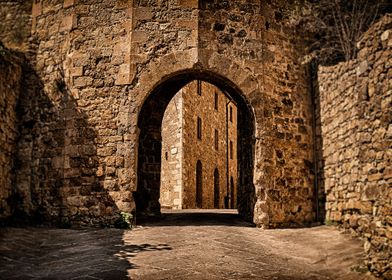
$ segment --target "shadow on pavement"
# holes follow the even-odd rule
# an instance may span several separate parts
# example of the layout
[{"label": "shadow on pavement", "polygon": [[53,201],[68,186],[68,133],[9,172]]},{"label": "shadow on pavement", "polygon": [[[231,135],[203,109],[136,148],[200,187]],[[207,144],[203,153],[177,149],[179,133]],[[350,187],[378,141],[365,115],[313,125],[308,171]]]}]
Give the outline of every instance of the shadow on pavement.
[{"label": "shadow on pavement", "polygon": [[137,222],[138,225],[149,226],[225,226],[248,227],[254,227],[254,224],[243,220],[236,210],[217,210],[213,209],[209,210],[201,210],[196,209],[192,210],[162,210],[161,216],[147,217],[138,217]]},{"label": "shadow on pavement", "polygon": [[123,239],[125,230],[113,229],[81,229],[77,230],[71,229],[25,228],[1,228],[0,233],[0,279],[125,279],[130,279],[129,270],[139,268],[132,263],[132,258],[143,251],[153,251],[172,250],[168,244],[138,244],[126,245]]}]

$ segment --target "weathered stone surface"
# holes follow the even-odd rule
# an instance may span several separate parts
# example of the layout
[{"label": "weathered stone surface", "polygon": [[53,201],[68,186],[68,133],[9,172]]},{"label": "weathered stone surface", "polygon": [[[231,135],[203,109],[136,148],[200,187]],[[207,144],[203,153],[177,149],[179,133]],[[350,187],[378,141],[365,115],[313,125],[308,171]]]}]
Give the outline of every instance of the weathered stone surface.
[{"label": "weathered stone surface", "polygon": [[[36,213],[45,220],[58,221],[64,219],[76,224],[111,224],[120,211],[116,205],[123,207],[134,205],[134,198],[128,191],[136,191],[138,183],[159,187],[160,165],[146,162],[146,167],[152,174],[147,178],[140,170],[140,156],[153,160],[161,157],[160,136],[149,138],[150,151],[140,150],[140,143],[147,127],[139,124],[151,114],[139,115],[148,97],[163,83],[189,73],[183,80],[202,79],[232,93],[238,105],[239,122],[238,157],[238,192],[252,198],[237,202],[241,214],[248,219],[268,216],[268,219],[253,219],[258,225],[267,227],[286,226],[310,223],[314,220],[313,207],[312,164],[313,160],[311,119],[312,113],[306,68],[298,62],[301,44],[284,24],[273,16],[275,4],[262,4],[258,1],[221,3],[217,1],[204,2],[186,1],[160,2],[106,1],[87,4],[80,1],[57,0],[53,1],[33,1],[32,12],[31,46],[35,56],[31,60],[35,77],[28,82],[26,99],[20,104],[23,116],[16,156],[22,163],[16,170],[15,188],[24,194],[22,204],[27,213]],[[168,88],[156,120],[160,123],[166,105],[175,92]],[[72,190],[72,196],[80,195],[85,205],[68,205],[67,190]],[[159,209],[158,196],[143,192],[138,198],[146,201],[153,200],[153,204]],[[103,214],[109,206],[116,210],[111,217],[97,215],[96,206]],[[266,206],[254,208],[256,200]],[[122,208],[121,211],[132,212],[133,208]]]},{"label": "weathered stone surface", "polygon": [[[318,83],[310,84],[307,66],[301,63],[305,50],[304,43],[287,24],[281,12],[288,1],[129,1],[78,1],[74,0],[28,1],[9,0],[0,4],[0,38],[7,46],[25,52],[28,62],[22,68],[23,93],[14,118],[15,92],[6,86],[18,83],[13,75],[0,77],[10,100],[2,98],[1,125],[6,125],[0,138],[7,150],[2,155],[0,172],[4,179],[0,189],[5,218],[14,210],[18,217],[26,216],[27,220],[69,225],[113,225],[121,211],[128,212],[143,209],[159,214],[159,196],[162,148],[160,126],[167,104],[179,89],[192,80],[204,80],[229,93],[237,103],[238,121],[238,193],[247,199],[236,201],[240,214],[261,227],[297,226],[311,223],[323,215],[324,209],[319,209],[325,199],[328,220],[341,223],[368,240],[369,268],[387,276],[390,270],[391,182],[391,49],[390,15],[371,28],[360,43],[358,59],[330,68],[320,68],[320,96],[310,96]],[[7,203],[10,192],[16,195],[14,209]],[[322,147],[323,158],[315,158],[315,147]],[[312,106],[321,104],[321,112],[314,112]],[[12,156],[8,152],[14,145]],[[10,71],[7,65],[2,71]]]},{"label": "weathered stone surface", "polygon": [[0,39],[7,48],[11,48],[15,50],[26,51],[29,49],[29,40],[31,32],[32,8],[32,1],[7,0],[1,2],[0,13]]},{"label": "weathered stone surface", "polygon": [[[368,31],[362,39],[366,44],[361,43],[362,49],[362,58],[332,67],[324,67],[319,70],[321,125],[323,144],[323,152],[325,180],[327,220],[338,223],[365,239],[365,250],[367,254],[367,263],[370,270],[389,279],[390,275],[392,259],[392,246],[391,239],[388,233],[391,227],[392,183],[389,166],[392,166],[391,149],[391,137],[386,134],[391,128],[392,107],[390,102],[391,94],[391,76],[383,74],[388,72],[388,62],[392,60],[391,46],[386,46],[380,51],[381,41],[389,40],[387,35],[391,30],[392,15],[385,17]],[[385,102],[390,104],[381,106]]]},{"label": "weathered stone surface", "polygon": [[17,126],[18,121],[17,119],[16,108],[21,90],[22,78],[22,60],[13,53],[4,47],[0,41],[0,220],[2,220],[10,217],[15,209],[14,208],[15,193],[12,186],[15,149],[15,145],[18,131]]}]

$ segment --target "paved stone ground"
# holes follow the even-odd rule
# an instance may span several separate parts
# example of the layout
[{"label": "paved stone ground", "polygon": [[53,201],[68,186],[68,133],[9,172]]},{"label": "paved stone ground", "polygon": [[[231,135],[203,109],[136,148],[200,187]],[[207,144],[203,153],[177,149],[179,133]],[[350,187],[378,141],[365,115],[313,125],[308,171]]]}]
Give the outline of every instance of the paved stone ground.
[{"label": "paved stone ground", "polygon": [[106,229],[64,229],[42,228],[0,228],[0,279],[160,279],[323,279],[339,279],[343,280],[372,279],[370,276],[353,272],[350,268],[358,266],[362,256],[362,245],[357,241],[331,227],[326,226],[301,229],[262,230],[255,228],[239,219],[232,211],[216,211],[215,213],[200,210],[196,211],[172,211],[164,214],[162,220],[138,226],[132,230]]}]

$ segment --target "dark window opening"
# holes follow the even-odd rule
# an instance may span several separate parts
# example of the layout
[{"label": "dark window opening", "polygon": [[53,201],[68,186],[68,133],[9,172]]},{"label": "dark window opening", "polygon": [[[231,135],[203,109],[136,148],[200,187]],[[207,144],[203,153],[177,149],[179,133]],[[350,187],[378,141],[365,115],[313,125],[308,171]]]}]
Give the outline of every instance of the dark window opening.
[{"label": "dark window opening", "polygon": [[233,112],[231,105],[229,108],[229,119],[231,123],[233,120],[233,116],[232,118]]},{"label": "dark window opening", "polygon": [[219,138],[218,131],[216,128],[215,131],[214,136],[215,150],[218,150],[219,148]]},{"label": "dark window opening", "polygon": [[230,151],[229,150],[230,155],[230,159],[233,159],[233,143],[230,139],[229,149]]},{"label": "dark window opening", "polygon": [[214,98],[214,104],[215,110],[218,110],[218,94],[219,93],[215,92],[214,96],[215,100]]},{"label": "dark window opening", "polygon": [[235,199],[234,182],[232,175],[230,178],[230,206],[233,210],[235,207]]},{"label": "dark window opening", "polygon": [[197,138],[201,140],[202,138],[202,121],[200,117],[198,117],[197,120]]},{"label": "dark window opening", "polygon": [[197,82],[197,91],[198,95],[200,95],[201,97],[202,93],[202,83],[199,79]]},{"label": "dark window opening", "polygon": [[219,178],[219,172],[217,168],[215,168],[214,175],[214,208],[220,208],[220,195]]},{"label": "dark window opening", "polygon": [[196,166],[196,207],[198,208],[202,208],[202,164],[200,160],[198,160]]}]

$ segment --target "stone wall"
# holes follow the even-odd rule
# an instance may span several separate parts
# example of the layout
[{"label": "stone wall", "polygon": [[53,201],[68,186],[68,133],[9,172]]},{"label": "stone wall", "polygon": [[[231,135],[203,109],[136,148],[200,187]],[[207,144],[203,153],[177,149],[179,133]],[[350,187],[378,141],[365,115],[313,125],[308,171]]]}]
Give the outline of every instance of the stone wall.
[{"label": "stone wall", "polygon": [[27,93],[21,105],[20,139],[17,146],[16,188],[22,197],[20,207],[29,215],[35,214],[46,221],[76,224],[112,224],[120,211],[135,211],[135,196],[141,211],[159,212],[159,193],[161,150],[160,125],[167,104],[181,86],[194,79],[205,80],[232,94],[237,104],[239,120],[238,168],[239,172],[238,191],[243,194],[237,204],[240,213],[260,226],[271,227],[304,224],[314,221],[312,160],[312,111],[306,69],[299,62],[302,47],[293,30],[285,27],[285,20],[280,12],[286,1],[267,3],[256,1],[186,1],[178,0],[156,1],[115,1],[39,0],[32,3],[32,46],[36,53],[31,59],[33,68],[26,82]]},{"label": "stone wall", "polygon": [[237,186],[238,184],[238,130],[237,126],[238,122],[238,117],[237,106],[234,100],[223,99],[226,104],[226,112],[228,121],[227,126],[227,141],[226,146],[228,157],[228,169],[226,190],[227,200],[225,207],[230,208],[237,208],[238,196],[242,196],[243,194],[238,192]]},{"label": "stone wall", "polygon": [[183,107],[182,90],[180,90],[169,103],[162,120],[162,155],[160,197],[160,203],[162,208],[177,209],[182,209],[183,204],[182,200],[183,170],[182,171],[183,163]]},{"label": "stone wall", "polygon": [[392,70],[391,66],[392,56],[392,15],[387,15],[367,32],[358,44],[360,50],[357,59],[331,67],[320,67],[319,72],[321,120],[325,181],[327,221],[341,224],[355,234],[364,238],[365,242],[364,248],[368,258],[367,263],[370,270],[389,279],[392,279],[392,176]]},{"label": "stone wall", "polygon": [[[229,100],[218,87],[208,83],[202,82],[200,95],[198,94],[197,81],[193,81],[183,89],[184,117],[184,142],[183,146],[184,154],[184,179],[183,183],[184,193],[184,204],[185,208],[197,208],[196,201],[196,165],[199,160],[202,165],[202,203],[201,208],[215,208],[214,201],[214,174],[216,168],[219,174],[219,196],[219,201],[216,208],[224,208],[227,194],[227,167],[231,167],[227,160],[227,145],[226,124],[227,120],[226,113],[226,104]],[[201,121],[201,140],[197,136],[197,120],[199,117]],[[215,148],[215,129],[218,133],[218,149]],[[215,109],[215,93],[218,93],[218,110]],[[238,139],[232,139],[234,147]],[[237,157],[233,162],[235,168]],[[237,178],[235,173],[235,179]]]},{"label": "stone wall", "polygon": [[[162,161],[160,201],[179,209],[194,208],[220,208],[229,207],[228,178],[233,177],[234,207],[235,203],[237,176],[237,158],[236,154],[237,144],[237,114],[235,104],[231,103],[232,109],[232,122],[229,121],[226,109],[229,99],[224,93],[212,84],[200,81],[200,95],[198,90],[197,81],[192,81],[181,89],[169,103],[162,122]],[[199,160],[202,165],[202,204],[197,206],[196,189],[196,165]],[[229,147],[227,136],[232,141],[233,151],[233,159],[228,158]],[[197,130],[197,122],[199,117],[201,121],[201,139],[198,139]],[[215,170],[217,170],[219,190],[215,191]],[[217,133],[218,139],[217,148],[215,145],[215,129]],[[217,108],[215,108],[215,93],[217,97]]]},{"label": "stone wall", "polygon": [[[123,46],[129,35],[126,31],[130,18],[127,5],[118,1],[76,5],[76,1],[35,1],[32,10],[33,21],[32,33],[37,42],[36,55],[32,62],[37,79],[28,86],[30,94],[21,103],[23,123],[29,125],[22,125],[17,158],[22,163],[16,170],[16,186],[23,195],[23,209],[30,215],[40,216],[43,220],[55,223],[96,224],[113,224],[120,211],[131,211],[131,194],[129,188],[120,186],[130,184],[129,172],[125,169],[133,158],[125,147],[133,147],[135,143],[127,145],[125,143],[129,137],[122,129],[120,111],[126,112],[120,103],[130,109],[123,101],[121,92],[124,88],[115,86],[120,66],[129,54]],[[110,26],[104,22],[110,20]]]},{"label": "stone wall", "polygon": [[31,25],[32,5],[33,1],[17,0],[4,0],[0,2],[0,36],[1,40],[6,47],[12,49],[16,50],[25,51],[29,48],[29,40],[31,32]]},{"label": "stone wall", "polygon": [[10,217],[14,210],[13,191],[12,184],[14,177],[13,171],[14,163],[15,146],[17,135],[17,121],[16,108],[21,89],[22,69],[21,62],[22,60],[5,48],[0,41],[0,221]]}]

